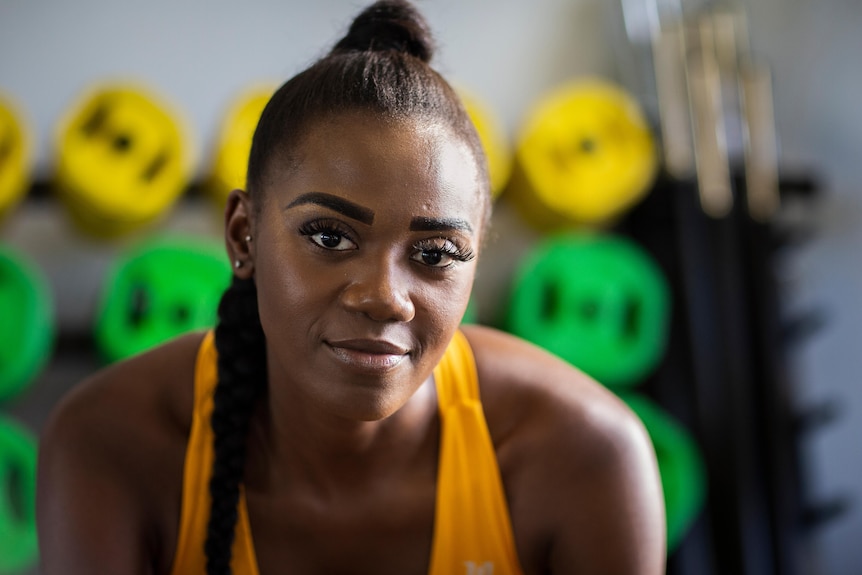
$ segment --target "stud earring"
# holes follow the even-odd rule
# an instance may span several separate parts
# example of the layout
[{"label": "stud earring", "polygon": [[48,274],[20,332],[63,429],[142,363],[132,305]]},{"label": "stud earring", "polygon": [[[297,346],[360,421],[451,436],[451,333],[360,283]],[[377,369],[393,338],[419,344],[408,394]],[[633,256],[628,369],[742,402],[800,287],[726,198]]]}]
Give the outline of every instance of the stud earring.
[{"label": "stud earring", "polygon": [[250,243],[252,240],[252,236],[248,235],[246,235],[245,238],[244,238],[247,243]]},{"label": "stud earring", "polygon": [[242,267],[243,263],[241,260],[235,260],[234,265],[235,268],[238,269]]}]

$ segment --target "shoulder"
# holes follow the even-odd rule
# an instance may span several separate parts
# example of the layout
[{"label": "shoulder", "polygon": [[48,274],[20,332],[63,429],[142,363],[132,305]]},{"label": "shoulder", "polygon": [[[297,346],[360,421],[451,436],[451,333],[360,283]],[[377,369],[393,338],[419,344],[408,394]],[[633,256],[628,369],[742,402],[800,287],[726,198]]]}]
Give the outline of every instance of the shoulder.
[{"label": "shoulder", "polygon": [[142,561],[144,556],[117,557],[122,553],[108,551],[105,543],[112,541],[127,555],[144,554],[151,561],[150,550],[162,542],[155,540],[167,513],[173,513],[181,487],[185,444],[190,429],[193,398],[193,381],[197,352],[204,334],[197,333],[183,336],[143,354],[108,366],[74,387],[56,406],[43,429],[40,444],[37,504],[40,537],[47,573],[51,573],[52,560],[80,560],[81,573],[98,565],[120,568],[120,562],[132,564]]},{"label": "shoulder", "polygon": [[[151,427],[158,430],[187,430],[190,423],[193,394],[193,381],[196,358],[204,333],[194,333],[185,335],[144,353],[105,367],[77,385],[57,404],[43,432],[44,439],[77,438],[84,435],[90,445],[104,445],[131,434],[141,439]],[[104,432],[108,429],[115,431],[119,438],[112,437]],[[148,423],[143,429],[140,423]]]},{"label": "shoulder", "polygon": [[[471,346],[476,363],[482,400],[492,431],[499,431],[511,427],[534,433],[562,432],[560,437],[567,441],[584,441],[584,448],[592,448],[596,441],[630,441],[644,434],[639,420],[614,394],[574,367],[544,350],[514,336],[490,328],[478,326],[465,326],[463,330]],[[600,456],[605,450],[596,450]]]},{"label": "shoulder", "polygon": [[[478,326],[465,326],[464,332],[474,352],[482,401],[507,493],[520,555],[527,555],[540,548],[551,549],[543,558],[528,559],[555,573],[659,573],[664,546],[664,521],[661,489],[653,448],[639,418],[614,394],[566,362],[529,343],[499,331]],[[600,538],[609,537],[618,542],[612,553],[601,552],[610,548]]]}]

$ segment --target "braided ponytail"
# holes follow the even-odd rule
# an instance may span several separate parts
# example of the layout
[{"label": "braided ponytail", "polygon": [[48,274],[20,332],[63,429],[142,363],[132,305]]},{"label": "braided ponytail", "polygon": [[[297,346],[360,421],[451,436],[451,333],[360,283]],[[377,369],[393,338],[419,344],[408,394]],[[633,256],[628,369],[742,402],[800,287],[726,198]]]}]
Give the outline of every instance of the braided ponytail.
[{"label": "braided ponytail", "polygon": [[214,433],[214,464],[209,486],[212,500],[205,545],[207,575],[227,575],[231,573],[230,567],[231,553],[235,530],[240,483],[244,469],[249,422],[258,399],[265,392],[267,377],[265,340],[259,319],[256,289],[253,280],[235,279],[223,296],[219,308],[219,323],[215,332],[215,340],[218,353],[218,382],[214,395],[214,407],[211,422]]}]

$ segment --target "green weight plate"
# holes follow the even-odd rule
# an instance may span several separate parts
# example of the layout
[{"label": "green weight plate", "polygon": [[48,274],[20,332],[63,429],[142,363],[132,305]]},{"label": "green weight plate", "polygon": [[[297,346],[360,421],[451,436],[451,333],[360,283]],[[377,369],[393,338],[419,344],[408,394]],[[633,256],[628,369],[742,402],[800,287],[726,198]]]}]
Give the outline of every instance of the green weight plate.
[{"label": "green weight plate", "polygon": [[38,547],[35,514],[35,498],[37,447],[36,438],[28,431],[11,420],[0,417],[0,575],[12,575],[34,568],[38,560]]},{"label": "green weight plate", "polygon": [[478,322],[478,313],[474,299],[471,297],[469,301],[463,317],[461,323],[464,324],[474,324]]},{"label": "green weight plate", "polygon": [[199,239],[155,239],[141,246],[120,258],[104,287],[95,333],[97,344],[106,361],[115,361],[137,354],[188,331],[215,326],[220,297],[229,284],[231,272],[223,246],[217,242],[209,242]]},{"label": "green weight plate", "polygon": [[661,272],[644,250],[626,239],[612,236],[569,234],[546,240],[526,258],[518,270],[505,322],[507,330],[548,350],[574,365],[608,387],[630,387],[640,382],[660,361],[666,346],[670,304],[668,287]]},{"label": "green weight plate", "polygon": [[50,358],[54,337],[53,306],[49,287],[41,272],[32,264],[8,247],[0,246],[0,334],[0,402],[8,400],[22,392],[32,381]]},{"label": "green weight plate", "polygon": [[670,552],[679,544],[703,507],[706,493],[706,482],[703,460],[697,445],[686,429],[656,404],[647,398],[637,394],[626,394],[621,397],[640,418],[646,428],[655,449],[661,478],[666,510],[667,532],[667,547]]}]

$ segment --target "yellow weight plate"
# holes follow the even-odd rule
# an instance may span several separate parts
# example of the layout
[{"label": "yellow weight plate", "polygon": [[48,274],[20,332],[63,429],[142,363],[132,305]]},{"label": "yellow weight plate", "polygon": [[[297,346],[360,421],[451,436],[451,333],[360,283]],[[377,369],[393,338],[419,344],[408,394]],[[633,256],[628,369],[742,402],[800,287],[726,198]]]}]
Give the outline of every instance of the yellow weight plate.
[{"label": "yellow weight plate", "polygon": [[264,108],[274,92],[275,87],[266,86],[250,89],[235,100],[222,123],[213,168],[208,187],[219,204],[223,205],[231,191],[238,188],[244,189],[246,185],[246,171],[253,134]]},{"label": "yellow weight plate", "polygon": [[0,218],[7,214],[14,205],[23,197],[30,185],[31,145],[27,130],[21,118],[8,100],[0,96]]},{"label": "yellow weight plate", "polygon": [[560,87],[541,100],[528,116],[516,149],[516,172],[513,183],[515,201],[530,222],[543,228],[573,226],[599,227],[610,223],[640,200],[649,190],[657,171],[657,154],[649,127],[636,101],[618,87],[601,80],[584,80]]},{"label": "yellow weight plate", "polygon": [[484,103],[472,94],[459,89],[459,94],[468,113],[476,128],[487,157],[492,196],[495,198],[499,196],[508,182],[512,171],[513,153],[498,119]]},{"label": "yellow weight plate", "polygon": [[58,133],[57,187],[75,221],[87,232],[101,236],[119,235],[151,222],[170,208],[188,184],[190,167],[184,134],[177,115],[151,93],[137,86],[113,84],[95,89],[74,105],[60,125]]}]

